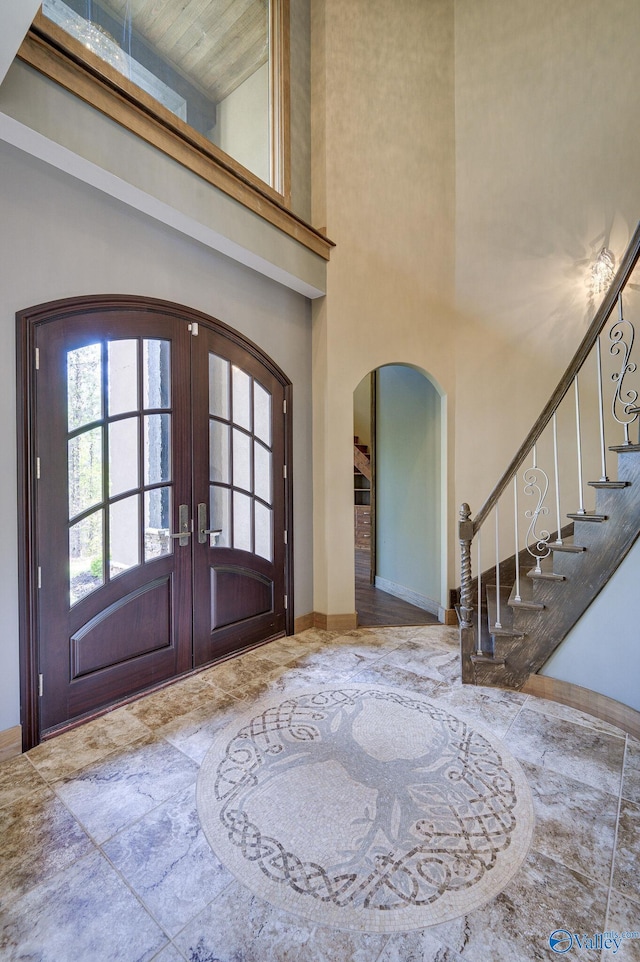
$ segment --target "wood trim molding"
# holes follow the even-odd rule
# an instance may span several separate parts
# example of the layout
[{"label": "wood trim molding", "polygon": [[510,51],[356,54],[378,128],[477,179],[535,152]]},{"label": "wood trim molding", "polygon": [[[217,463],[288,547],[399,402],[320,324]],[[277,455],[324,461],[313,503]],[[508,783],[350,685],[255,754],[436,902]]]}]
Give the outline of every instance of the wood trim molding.
[{"label": "wood trim molding", "polygon": [[[287,208],[286,178],[282,175],[284,195],[270,187],[161,105],[39,13],[17,54],[19,58],[96,109],[146,141],[310,250],[328,261],[334,243]],[[282,150],[289,150],[287,127],[285,123]]]},{"label": "wood trim molding", "polygon": [[22,726],[18,725],[11,728],[0,731],[0,762],[7,760],[21,754],[22,750]]},{"label": "wood trim molding", "polygon": [[296,634],[315,627],[315,616],[314,612],[310,612],[295,618],[294,627],[294,633]]},{"label": "wood trim molding", "polygon": [[533,673],[521,689],[523,693],[533,695],[563,704],[596,717],[627,732],[635,738],[640,739],[640,712],[609,697],[574,684]]},{"label": "wood trim molding", "polygon": [[331,631],[349,631],[358,627],[357,620],[357,612],[341,614],[329,614],[312,611],[295,619],[295,633],[299,632],[312,628]]},{"label": "wood trim molding", "polygon": [[319,629],[331,631],[346,631],[355,629],[358,625],[358,619],[357,612],[340,614],[327,614],[319,612],[314,612],[314,627]]}]

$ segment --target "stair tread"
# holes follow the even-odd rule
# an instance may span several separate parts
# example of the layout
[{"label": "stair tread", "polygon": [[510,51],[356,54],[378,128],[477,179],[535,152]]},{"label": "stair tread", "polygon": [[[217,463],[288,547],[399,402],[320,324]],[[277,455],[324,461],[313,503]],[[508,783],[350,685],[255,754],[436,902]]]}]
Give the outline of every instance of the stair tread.
[{"label": "stair tread", "polygon": [[640,452],[640,444],[630,444],[626,445],[609,446],[610,451],[619,453],[634,452]]},{"label": "stair tread", "polygon": [[566,576],[558,574],[552,571],[547,571],[543,570],[539,572],[534,568],[527,572],[527,577],[528,577],[534,580],[562,581],[566,581]]},{"label": "stair tread", "polygon": [[517,590],[517,585],[514,584],[508,600],[508,605],[513,609],[538,610],[543,610],[546,605],[533,599],[533,582],[524,578],[520,578],[519,589],[519,598],[516,598]]},{"label": "stair tread", "polygon": [[588,485],[598,489],[622,489],[631,485],[632,481],[604,481],[589,481]]},{"label": "stair tread", "polygon": [[516,637],[523,638],[525,633],[519,630],[512,628],[506,628],[502,627],[498,628],[490,625],[489,631],[491,635],[498,637]]},{"label": "stair tread", "polygon": [[584,546],[577,545],[569,541],[565,541],[561,543],[551,543],[550,546],[553,552],[554,551],[569,553],[581,553],[587,550]]},{"label": "stair tread", "polygon": [[608,516],[592,512],[587,512],[581,513],[577,512],[568,514],[567,517],[568,517],[575,521],[599,522],[602,522],[608,520]]}]

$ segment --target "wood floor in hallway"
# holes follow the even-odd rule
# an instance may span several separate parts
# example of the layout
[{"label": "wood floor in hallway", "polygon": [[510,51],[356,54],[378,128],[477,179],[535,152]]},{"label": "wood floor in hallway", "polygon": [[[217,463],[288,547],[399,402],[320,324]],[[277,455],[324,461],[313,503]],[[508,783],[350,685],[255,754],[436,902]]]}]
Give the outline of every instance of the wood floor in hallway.
[{"label": "wood floor in hallway", "polygon": [[359,626],[401,626],[438,624],[438,618],[429,612],[379,589],[369,583],[370,561],[370,553],[368,549],[356,548],[355,553],[355,573],[356,607]]}]

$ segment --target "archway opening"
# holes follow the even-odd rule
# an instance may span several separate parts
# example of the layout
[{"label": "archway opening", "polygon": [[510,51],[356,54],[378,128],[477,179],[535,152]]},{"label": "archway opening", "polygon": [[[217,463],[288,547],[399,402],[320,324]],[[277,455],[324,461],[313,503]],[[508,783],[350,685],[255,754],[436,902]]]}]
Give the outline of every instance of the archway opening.
[{"label": "archway opening", "polygon": [[368,374],[354,390],[354,530],[356,585],[356,607],[359,625],[400,625],[437,623],[442,613],[442,540],[443,536],[442,445],[442,400],[438,389],[423,372],[407,364],[387,364]]}]

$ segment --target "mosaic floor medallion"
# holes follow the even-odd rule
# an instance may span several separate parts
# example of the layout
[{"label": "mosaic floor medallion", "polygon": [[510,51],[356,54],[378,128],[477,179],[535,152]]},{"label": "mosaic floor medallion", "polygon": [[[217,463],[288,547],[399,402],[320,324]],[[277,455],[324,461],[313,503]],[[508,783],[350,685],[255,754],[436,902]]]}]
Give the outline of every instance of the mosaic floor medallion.
[{"label": "mosaic floor medallion", "polygon": [[521,768],[498,739],[473,727],[426,699],[394,689],[349,684],[263,701],[218,736],[203,763],[197,789],[198,810],[205,834],[218,857],[236,877],[258,895],[278,907],[317,922],[357,931],[394,932],[421,928],[463,915],[498,894],[522,864],[529,848],[534,822],[530,792]]}]

